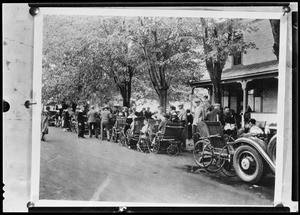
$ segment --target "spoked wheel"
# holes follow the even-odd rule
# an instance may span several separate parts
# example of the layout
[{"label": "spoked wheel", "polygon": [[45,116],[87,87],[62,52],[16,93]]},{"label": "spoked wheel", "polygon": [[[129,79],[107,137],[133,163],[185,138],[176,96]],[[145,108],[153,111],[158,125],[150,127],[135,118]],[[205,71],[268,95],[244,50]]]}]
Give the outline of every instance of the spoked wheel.
[{"label": "spoked wheel", "polygon": [[126,146],[127,145],[126,141],[127,143],[127,139],[124,133],[122,131],[120,134],[119,145],[122,146]]},{"label": "spoked wheel", "polygon": [[137,146],[137,150],[138,150],[144,153],[148,152],[148,146],[147,141],[149,140],[141,138],[138,140]]},{"label": "spoked wheel", "polygon": [[222,165],[222,160],[220,160],[218,155],[215,153],[215,149],[214,148],[211,144],[207,144],[203,149],[203,157],[202,161],[203,165],[207,171],[211,172],[212,173],[218,172],[221,169]]},{"label": "spoked wheel", "polygon": [[160,146],[160,142],[158,138],[156,137],[154,137],[152,141],[148,141],[147,144],[148,149],[150,153],[157,154],[159,150]]},{"label": "spoked wheel", "polygon": [[263,161],[261,155],[252,147],[247,145],[243,145],[239,147],[238,147],[233,157],[233,164],[237,175],[244,181],[250,183],[254,183],[258,182],[261,178],[263,174],[264,170]]},{"label": "spoked wheel", "polygon": [[225,142],[233,142],[234,140],[235,139],[231,136],[233,135],[224,134],[224,138]]},{"label": "spoked wheel", "polygon": [[131,131],[128,129],[126,133],[126,138],[125,145],[126,147],[130,147],[131,135]]},{"label": "spoked wheel", "polygon": [[175,156],[179,153],[179,149],[177,145],[171,144],[170,144],[167,149],[168,156],[169,155]]},{"label": "spoked wheel", "polygon": [[112,130],[112,137],[111,135],[112,141],[116,143],[118,138],[117,130],[114,128]]},{"label": "spoked wheel", "polygon": [[196,142],[194,147],[193,154],[194,159],[198,166],[206,168],[210,163],[203,162],[203,156],[204,152],[203,151],[204,147],[208,144],[210,144],[209,141],[199,140],[200,141]]},{"label": "spoked wheel", "polygon": [[231,155],[228,146],[224,146],[220,152],[219,156],[220,166],[221,164],[221,169],[222,173],[229,177],[233,177],[236,176],[236,173],[233,166],[233,160],[232,162],[233,155]]}]

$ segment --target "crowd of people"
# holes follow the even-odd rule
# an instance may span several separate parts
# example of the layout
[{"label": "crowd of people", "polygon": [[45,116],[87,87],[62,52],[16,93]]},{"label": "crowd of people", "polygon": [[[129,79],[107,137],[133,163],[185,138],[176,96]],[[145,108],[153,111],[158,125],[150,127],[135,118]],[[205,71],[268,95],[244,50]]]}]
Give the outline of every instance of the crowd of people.
[{"label": "crowd of people", "polygon": [[[111,130],[115,123],[118,117],[122,117],[130,119],[137,117],[141,117],[145,118],[143,129],[146,131],[149,126],[146,119],[152,119],[160,121],[158,128],[159,132],[164,133],[166,125],[172,123],[180,123],[187,127],[186,139],[191,140],[197,129],[198,123],[200,121],[219,121],[223,127],[224,133],[230,135],[235,136],[241,133],[246,133],[249,129],[251,132],[262,133],[261,129],[255,125],[255,119],[251,119],[251,108],[248,106],[245,114],[244,115],[245,127],[241,128],[241,115],[234,113],[236,112],[228,107],[222,108],[220,104],[214,104],[213,106],[206,95],[201,99],[195,99],[195,106],[193,114],[189,109],[184,109],[184,104],[179,104],[177,110],[175,106],[170,106],[166,112],[163,112],[163,108],[159,105],[156,111],[151,112],[149,107],[147,108],[143,107],[141,111],[136,111],[136,107],[129,108],[125,107],[121,108],[115,107],[111,107],[107,105],[97,111],[94,106],[90,106],[88,111],[85,106],[78,107],[74,110],[70,105],[61,110],[57,110],[54,116],[56,126],[61,127],[65,132],[70,131],[72,126],[76,126],[77,130],[78,138],[85,138],[85,133],[88,129],[88,134],[91,139],[94,134],[95,138],[99,138],[100,128],[102,128],[108,141],[111,139]],[[41,139],[44,140],[45,136],[48,132],[47,121],[50,117],[46,112],[50,112],[48,106],[42,114],[42,135]],[[133,123],[124,128],[126,129],[133,128]]]}]

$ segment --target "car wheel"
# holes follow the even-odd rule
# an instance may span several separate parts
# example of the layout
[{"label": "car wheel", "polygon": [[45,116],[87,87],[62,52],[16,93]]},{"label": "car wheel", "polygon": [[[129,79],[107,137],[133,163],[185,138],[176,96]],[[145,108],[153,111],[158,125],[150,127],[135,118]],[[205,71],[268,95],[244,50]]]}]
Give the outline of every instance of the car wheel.
[{"label": "car wheel", "polygon": [[243,145],[239,147],[238,147],[234,155],[233,159],[233,163],[236,174],[244,181],[250,183],[257,183],[261,178],[263,174],[264,170],[264,166],[263,161],[261,156],[257,151],[257,150],[252,147],[248,145]]}]

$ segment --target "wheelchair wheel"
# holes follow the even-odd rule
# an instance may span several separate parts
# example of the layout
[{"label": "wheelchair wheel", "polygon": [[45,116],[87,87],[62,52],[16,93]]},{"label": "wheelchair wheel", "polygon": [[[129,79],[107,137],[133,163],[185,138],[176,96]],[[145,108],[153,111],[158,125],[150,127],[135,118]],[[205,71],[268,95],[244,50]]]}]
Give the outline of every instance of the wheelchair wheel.
[{"label": "wheelchair wheel", "polygon": [[176,156],[179,152],[179,149],[177,145],[170,144],[172,145],[168,146],[167,151],[168,155]]},{"label": "wheelchair wheel", "polygon": [[196,142],[194,148],[193,152],[193,156],[195,161],[198,166],[206,168],[204,167],[206,167],[205,164],[207,164],[203,162],[203,151],[204,147],[208,144],[210,144],[209,141],[200,140]]},{"label": "wheelchair wheel", "polygon": [[157,154],[159,150],[160,146],[160,142],[157,137],[153,137],[155,138],[151,141],[146,142],[148,143],[147,146],[150,153]]},{"label": "wheelchair wheel", "polygon": [[222,165],[222,160],[219,159],[219,156],[216,155],[214,147],[210,144],[207,144],[203,149],[203,155],[202,162],[205,169],[209,172],[213,173],[217,172],[221,169]]},{"label": "wheelchair wheel", "polygon": [[221,164],[221,170],[223,174],[229,177],[233,177],[236,176],[236,173],[233,166],[233,155],[231,155],[229,151],[228,146],[224,146],[226,147],[223,147],[221,151],[220,150],[219,159]]},{"label": "wheelchair wheel", "polygon": [[118,141],[120,146],[126,146],[127,145],[126,141],[127,141],[125,134],[122,132],[120,133],[120,137],[119,141]]},{"label": "wheelchair wheel", "polygon": [[128,129],[126,132],[126,138],[125,145],[126,147],[130,147],[131,135],[131,131]]},{"label": "wheelchair wheel", "polygon": [[117,131],[114,127],[112,130],[111,138],[113,142],[117,143],[118,135]]},{"label": "wheelchair wheel", "polygon": [[148,151],[147,143],[147,139],[139,138],[138,142],[137,143],[137,150],[142,152],[145,153]]}]

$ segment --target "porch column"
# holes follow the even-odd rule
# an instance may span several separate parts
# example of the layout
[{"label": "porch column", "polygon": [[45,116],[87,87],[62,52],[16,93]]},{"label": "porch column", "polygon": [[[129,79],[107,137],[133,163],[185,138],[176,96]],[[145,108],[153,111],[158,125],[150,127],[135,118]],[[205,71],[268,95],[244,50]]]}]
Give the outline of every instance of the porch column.
[{"label": "porch column", "polygon": [[241,84],[243,92],[243,111],[242,122],[242,126],[243,128],[245,124],[244,119],[244,115],[246,111],[247,99],[247,83],[252,80],[242,80],[244,81],[239,81],[240,85]]}]

